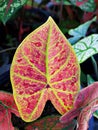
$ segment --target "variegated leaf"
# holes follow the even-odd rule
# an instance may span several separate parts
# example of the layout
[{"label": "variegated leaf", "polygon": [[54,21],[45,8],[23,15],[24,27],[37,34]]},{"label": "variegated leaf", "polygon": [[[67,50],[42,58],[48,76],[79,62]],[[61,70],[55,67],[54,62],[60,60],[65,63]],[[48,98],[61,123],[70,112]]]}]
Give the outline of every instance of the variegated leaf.
[{"label": "variegated leaf", "polygon": [[93,55],[98,53],[98,34],[93,34],[89,36],[84,38],[85,39],[83,39],[79,41],[75,44],[73,46],[74,49],[78,58],[79,63],[81,63],[85,61],[87,59]]},{"label": "variegated leaf", "polygon": [[80,87],[79,81],[80,79],[80,68],[78,63],[77,58],[73,49],[65,37],[61,32],[51,17],[50,16],[46,23],[41,26],[38,28],[25,38],[18,48],[14,56],[14,57],[11,68],[11,79],[13,90],[13,94],[17,105],[21,116],[24,120],[28,122],[31,121],[36,120],[41,114],[47,101],[48,100],[52,100],[51,101],[54,106],[59,112],[61,114],[63,114],[73,108],[73,101]]}]

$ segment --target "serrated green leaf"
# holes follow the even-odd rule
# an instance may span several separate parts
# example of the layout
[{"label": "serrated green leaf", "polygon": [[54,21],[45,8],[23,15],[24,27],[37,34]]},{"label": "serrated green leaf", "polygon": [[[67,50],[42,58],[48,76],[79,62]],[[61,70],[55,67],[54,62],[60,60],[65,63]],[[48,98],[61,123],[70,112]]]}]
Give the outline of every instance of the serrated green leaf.
[{"label": "serrated green leaf", "polygon": [[6,23],[17,10],[24,5],[27,0],[21,0],[23,1],[17,0],[5,0],[4,2],[1,0],[0,3],[0,19],[3,23],[4,25]]},{"label": "serrated green leaf", "polygon": [[93,55],[98,53],[98,34],[93,34],[81,40],[75,44],[73,46],[74,49],[78,58],[79,63],[82,63],[83,62]]},{"label": "serrated green leaf", "polygon": [[87,23],[82,24],[76,28],[74,29],[70,29],[68,33],[70,33],[68,34],[74,36],[70,38],[69,37],[69,41],[72,45],[73,44],[79,40],[80,38],[85,37],[88,29],[92,22],[95,22],[97,18],[95,16],[93,19],[86,22]]}]

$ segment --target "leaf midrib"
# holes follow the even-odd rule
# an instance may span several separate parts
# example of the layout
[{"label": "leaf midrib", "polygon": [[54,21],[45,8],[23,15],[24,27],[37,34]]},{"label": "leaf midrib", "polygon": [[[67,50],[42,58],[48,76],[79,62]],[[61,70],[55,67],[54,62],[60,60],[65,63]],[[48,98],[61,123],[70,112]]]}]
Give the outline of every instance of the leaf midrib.
[{"label": "leaf midrib", "polygon": [[51,23],[49,30],[49,34],[47,38],[46,47],[46,76],[48,86],[49,84],[49,77],[48,79],[49,75],[49,72],[48,61],[49,63],[48,56],[49,44],[52,30],[52,25]]}]

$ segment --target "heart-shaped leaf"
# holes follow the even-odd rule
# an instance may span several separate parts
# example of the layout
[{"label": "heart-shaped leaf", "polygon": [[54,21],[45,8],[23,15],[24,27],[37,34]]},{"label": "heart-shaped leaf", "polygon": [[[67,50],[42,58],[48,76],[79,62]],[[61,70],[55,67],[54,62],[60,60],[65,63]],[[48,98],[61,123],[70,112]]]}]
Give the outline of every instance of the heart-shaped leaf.
[{"label": "heart-shaped leaf", "polygon": [[91,56],[98,53],[98,34],[93,34],[91,35],[87,37],[86,37],[75,44],[73,46],[74,49],[78,58],[79,63],[82,63],[83,62]]},{"label": "heart-shaped leaf", "polygon": [[49,17],[49,18],[45,24],[44,24],[29,35],[25,38],[18,48],[14,56],[11,68],[11,79],[13,90],[13,94],[20,113],[22,119],[28,122],[37,119],[41,114],[43,110],[47,100],[51,100],[51,101],[54,106],[59,112],[61,114],[63,114],[68,111],[73,107],[73,101],[80,87],[79,81],[80,75],[80,70],[78,62],[75,54],[73,49],[65,37],[61,32],[51,17]]},{"label": "heart-shaped leaf", "polygon": [[13,96],[12,94],[1,91],[0,92],[0,130],[14,130],[14,127],[12,126],[11,119],[11,112],[17,115],[18,117],[19,115],[16,105],[14,101]]},{"label": "heart-shaped leaf", "polygon": [[80,91],[74,103],[74,107],[71,111],[66,114],[63,115],[60,119],[61,122],[63,123],[67,123],[69,122],[74,118],[78,116],[78,126],[77,130],[87,130],[88,126],[88,122],[91,117],[94,111],[95,112],[98,108],[98,82],[96,82],[92,84],[85,88]]},{"label": "heart-shaped leaf", "polygon": [[69,130],[74,130],[76,123],[77,122],[73,121],[67,126],[64,124],[60,123],[59,119],[60,117],[60,115],[50,115],[52,116],[48,116],[38,120],[29,124],[25,127],[25,130],[36,130],[34,129],[39,130],[62,130],[60,129],[64,130],[62,129]]},{"label": "heart-shaped leaf", "polygon": [[24,5],[27,0],[20,0],[22,1],[18,0],[7,0],[3,1],[1,0],[0,3],[0,19],[4,24],[8,21],[6,20],[10,20],[9,19],[13,14],[14,16],[14,14],[18,9]]}]

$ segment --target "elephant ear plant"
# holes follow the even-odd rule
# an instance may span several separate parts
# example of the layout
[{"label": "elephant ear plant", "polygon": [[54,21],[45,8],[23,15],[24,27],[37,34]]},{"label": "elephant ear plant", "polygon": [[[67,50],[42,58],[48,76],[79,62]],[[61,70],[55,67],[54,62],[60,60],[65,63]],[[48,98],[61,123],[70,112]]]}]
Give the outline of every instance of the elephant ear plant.
[{"label": "elephant ear plant", "polygon": [[29,122],[33,121],[40,117],[47,101],[48,100],[52,101],[51,102],[57,110],[61,115],[69,111],[73,108],[73,102],[80,88],[80,67],[75,53],[72,47],[69,43],[66,38],[59,29],[54,21],[50,16],[49,19],[41,26],[27,36],[20,45],[17,49],[12,62],[10,74],[11,76],[11,80],[13,91],[13,95],[20,114],[20,115],[24,121]]}]

